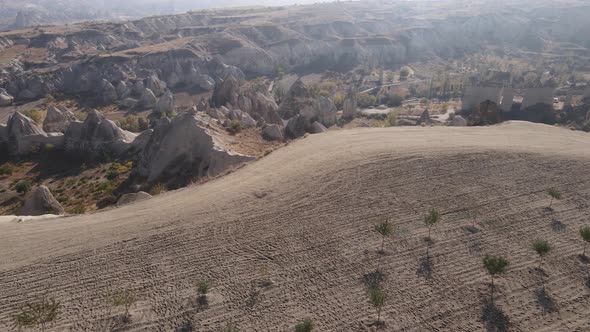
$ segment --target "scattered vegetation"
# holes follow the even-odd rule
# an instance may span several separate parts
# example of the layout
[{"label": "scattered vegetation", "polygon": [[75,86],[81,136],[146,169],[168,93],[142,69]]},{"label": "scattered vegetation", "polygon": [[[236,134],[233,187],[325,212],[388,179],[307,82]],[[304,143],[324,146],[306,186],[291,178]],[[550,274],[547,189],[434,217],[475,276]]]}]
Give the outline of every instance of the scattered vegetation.
[{"label": "scattered vegetation", "polygon": [[14,316],[14,323],[17,329],[36,327],[34,326],[41,327],[41,331],[45,331],[47,324],[54,322],[59,314],[59,310],[61,305],[60,302],[52,298],[48,298],[36,303],[27,303],[24,308],[22,308],[20,312]]},{"label": "scattered vegetation", "polygon": [[8,176],[12,175],[16,168],[12,163],[5,163],[1,165],[0,166],[0,176]]},{"label": "scattered vegetation", "polygon": [[407,66],[403,66],[400,70],[400,80],[405,80],[410,74],[411,73],[411,69]]},{"label": "scattered vegetation", "polygon": [[541,269],[543,261],[543,259],[551,250],[551,246],[547,241],[543,240],[537,240],[533,242],[533,248],[540,258],[539,265],[539,269]]},{"label": "scattered vegetation", "polygon": [[439,221],[440,220],[440,216],[439,212],[435,209],[433,208],[432,207],[424,217],[424,222],[428,228],[428,238],[430,241],[431,237],[431,231],[432,227],[436,225]]},{"label": "scattered vegetation", "polygon": [[369,292],[369,296],[371,304],[374,306],[377,311],[377,324],[380,324],[381,320],[380,319],[382,309],[385,303],[386,299],[384,292],[379,288],[372,288]]},{"label": "scattered vegetation", "polygon": [[144,131],[149,129],[150,124],[149,120],[135,115],[129,115],[119,121],[121,128],[128,131],[135,132],[135,133]]},{"label": "scattered vegetation", "polygon": [[579,233],[582,238],[584,241],[584,247],[583,251],[582,256],[585,257],[585,253],[587,244],[590,243],[590,227],[586,226],[580,228]]},{"label": "scattered vegetation", "polygon": [[299,323],[295,326],[295,331],[298,332],[309,332],[313,331],[314,327],[314,324],[312,320],[310,319],[305,319],[305,320]]},{"label": "scattered vegetation", "polygon": [[390,222],[388,218],[375,226],[375,231],[382,236],[382,240],[380,252],[383,253],[384,251],[384,247],[385,239],[390,236],[393,232],[393,226]]},{"label": "scattered vegetation", "polygon": [[136,298],[134,294],[129,290],[122,290],[114,293],[111,297],[111,304],[115,307],[124,307],[125,311],[123,317],[125,322],[129,322],[131,317],[130,313],[130,309],[136,302]]},{"label": "scattered vegetation", "polygon": [[23,194],[24,195],[30,191],[32,187],[32,183],[28,180],[20,180],[15,186],[15,190],[19,193]]},{"label": "scattered vegetation", "polygon": [[398,111],[390,111],[387,115],[385,119],[385,126],[388,127],[392,127],[397,126]]},{"label": "scattered vegetation", "polygon": [[165,184],[161,183],[157,183],[153,185],[150,191],[150,194],[153,195],[157,195],[168,191],[168,190]]},{"label": "scattered vegetation", "polygon": [[553,208],[552,207],[553,200],[561,200],[562,196],[560,191],[554,188],[551,188],[547,190],[547,193],[550,195],[551,199],[549,206],[549,209]]},{"label": "scattered vegetation", "polygon": [[339,94],[334,95],[333,102],[337,109],[342,109],[344,105],[345,97],[344,95],[337,93]]},{"label": "scattered vegetation", "polygon": [[21,112],[23,113],[23,114],[31,119],[40,126],[42,123],[42,114],[39,110],[35,109],[32,109]]},{"label": "scattered vegetation", "polygon": [[491,277],[491,288],[492,286],[491,294],[491,298],[493,301],[494,283],[494,277],[505,272],[509,264],[508,260],[503,257],[499,256],[494,256],[486,255],[483,259],[483,263],[488,273]]},{"label": "scattered vegetation", "polygon": [[228,126],[228,132],[233,135],[234,135],[242,131],[243,127],[242,122],[239,120],[235,119],[231,121],[230,122]]},{"label": "scattered vegetation", "polygon": [[369,94],[367,93],[359,93],[357,97],[357,103],[358,107],[365,108],[371,107],[376,105],[377,103],[377,97]]}]

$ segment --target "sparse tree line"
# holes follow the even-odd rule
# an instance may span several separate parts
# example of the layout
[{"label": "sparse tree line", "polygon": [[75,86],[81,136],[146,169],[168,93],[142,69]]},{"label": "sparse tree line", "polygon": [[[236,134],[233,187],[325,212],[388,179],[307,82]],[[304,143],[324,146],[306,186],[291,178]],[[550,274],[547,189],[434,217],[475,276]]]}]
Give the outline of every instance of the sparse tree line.
[{"label": "sparse tree line", "polygon": [[[382,318],[382,310],[386,305],[388,298],[381,284],[384,277],[382,266],[386,240],[395,234],[394,224],[387,218],[374,226],[374,230],[381,238],[380,248],[377,252],[380,256],[376,270],[372,275],[368,283],[368,300],[375,310],[377,318],[374,324],[378,328],[383,327],[385,322]],[[52,297],[45,297],[37,302],[27,302],[13,318],[14,327],[18,330],[30,328],[36,328],[45,331],[47,327],[55,322],[61,313],[61,302]],[[131,308],[136,304],[137,300],[134,292],[128,289],[112,292],[106,297],[106,301],[114,308],[121,308],[122,312],[115,319],[124,326],[132,322]],[[490,278],[490,299],[493,303],[494,297],[495,279],[506,272],[510,264],[509,260],[505,257],[486,254],[482,260],[483,266]],[[436,208],[430,208],[423,218],[424,224],[428,230],[426,255],[429,259],[430,251],[432,229],[441,222],[441,214]],[[195,283],[195,303],[199,310],[204,310],[209,306],[208,295],[210,288],[210,283],[204,279]],[[553,250],[553,246],[547,241],[542,239],[538,239],[532,242],[531,248],[538,255],[539,259],[537,270],[541,271],[546,256]],[[590,240],[590,225],[579,228],[579,234],[583,242],[582,258],[586,258],[586,248]],[[311,332],[314,328],[316,323],[311,319],[307,318],[295,325],[295,332]],[[552,212],[553,201],[562,199],[561,193],[556,188],[551,188],[546,191],[551,198],[550,204],[544,209]],[[263,269],[262,273],[263,277],[261,283],[262,287],[269,287],[272,283],[267,270]],[[236,332],[240,330],[235,323],[228,323],[223,331]],[[477,219],[477,212],[475,209],[469,213],[471,219],[472,227],[476,227]],[[188,329],[183,326],[182,331],[192,331],[192,322]],[[541,278],[544,291],[544,283],[542,277]]]}]

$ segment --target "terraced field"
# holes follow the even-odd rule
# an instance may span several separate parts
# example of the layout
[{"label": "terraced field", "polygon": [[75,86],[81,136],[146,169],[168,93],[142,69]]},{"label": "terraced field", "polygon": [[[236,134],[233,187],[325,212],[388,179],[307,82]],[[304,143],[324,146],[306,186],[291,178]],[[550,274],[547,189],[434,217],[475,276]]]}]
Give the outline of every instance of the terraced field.
[{"label": "terraced field", "polygon": [[[480,128],[424,128],[356,129],[311,136],[295,142],[261,160],[220,179],[120,208],[85,216],[40,221],[0,223],[0,331],[11,327],[11,317],[25,302],[37,300],[46,294],[62,301],[62,311],[51,331],[97,331],[124,330],[167,331],[222,331],[230,321],[244,331],[292,331],[295,323],[307,317],[314,319],[318,331],[366,331],[375,329],[376,313],[368,301],[367,284],[381,263],[387,300],[382,315],[385,331],[589,331],[590,299],[588,265],[580,256],[583,246],[577,230],[590,222],[590,135],[542,125],[513,122],[499,126]],[[495,303],[489,303],[490,282],[481,262],[486,253],[505,255],[511,263],[507,272],[496,280]],[[122,289],[132,290],[137,298],[129,325],[123,326],[115,318],[123,311],[108,304],[108,293]],[[442,223],[434,228],[428,256],[423,214],[432,206],[442,212]],[[395,223],[395,236],[386,242],[384,256],[378,253],[382,239],[372,229],[385,216]],[[543,271],[537,270],[538,260],[530,245],[537,238],[547,239],[555,248],[544,261]],[[207,306],[197,304],[195,282],[207,279],[212,284]],[[549,209],[548,187],[559,187],[564,197]],[[477,212],[477,227],[471,228],[473,211]]]}]

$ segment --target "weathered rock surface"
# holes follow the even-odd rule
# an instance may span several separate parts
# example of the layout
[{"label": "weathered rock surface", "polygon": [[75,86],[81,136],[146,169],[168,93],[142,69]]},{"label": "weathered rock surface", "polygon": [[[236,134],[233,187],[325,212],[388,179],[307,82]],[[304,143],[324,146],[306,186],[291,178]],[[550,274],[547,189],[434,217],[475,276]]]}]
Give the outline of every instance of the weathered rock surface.
[{"label": "weathered rock surface", "polygon": [[121,129],[112,121],[105,118],[102,114],[95,110],[91,110],[84,122],[73,122],[67,129],[65,135],[65,148],[67,152],[88,157],[95,157],[103,153],[112,154],[119,154],[125,151],[135,139],[136,135]]},{"label": "weathered rock surface", "polygon": [[35,188],[29,195],[23,206],[19,211],[18,215],[23,216],[38,216],[48,214],[63,215],[65,212],[64,208],[61,205],[54,197],[50,191],[47,187],[42,185]]},{"label": "weathered rock surface", "polygon": [[64,140],[63,134],[59,133],[47,134],[31,119],[19,112],[15,112],[9,119],[6,128],[6,140],[8,147],[10,153],[18,155],[25,154],[32,152],[38,148],[50,144],[56,148],[62,148]]},{"label": "weathered rock surface", "polygon": [[119,99],[125,99],[129,97],[131,93],[131,90],[127,83],[124,81],[120,81],[118,85],[117,86],[116,91]]},{"label": "weathered rock surface", "polygon": [[310,133],[315,134],[323,133],[328,131],[326,127],[317,121],[316,121],[311,124],[311,127],[309,131]]},{"label": "weathered rock surface", "polygon": [[156,96],[160,96],[166,92],[166,83],[162,81],[155,75],[152,75],[147,78],[145,85],[146,88],[151,90],[154,94]]},{"label": "weathered rock surface", "polygon": [[453,126],[458,127],[467,126],[467,120],[462,117],[463,116],[457,115],[449,122],[449,126]]},{"label": "weathered rock surface", "polygon": [[151,198],[153,196],[148,193],[141,191],[140,191],[136,193],[125,194],[121,196],[121,197],[117,202],[117,206],[120,206],[128,204],[147,199]]},{"label": "weathered rock surface", "polygon": [[272,141],[281,141],[284,139],[283,135],[283,131],[282,127],[276,124],[268,124],[262,131],[262,136],[265,140]]},{"label": "weathered rock surface", "polygon": [[242,112],[240,120],[244,128],[251,128],[256,127],[257,122],[247,113],[246,112]]},{"label": "weathered rock surface", "polygon": [[306,134],[309,126],[310,125],[308,121],[304,116],[300,115],[296,115],[289,120],[285,128],[285,134],[286,138],[293,139],[300,137]]},{"label": "weathered rock surface", "polygon": [[126,98],[120,102],[119,105],[120,107],[128,109],[132,109],[136,107],[138,105],[139,101],[135,99],[131,98]]},{"label": "weathered rock surface", "polygon": [[419,118],[417,122],[418,125],[422,125],[423,124],[427,125],[432,123],[432,119],[431,118],[428,110],[427,109],[423,111]]},{"label": "weathered rock surface", "polygon": [[297,80],[290,88],[279,107],[278,112],[281,117],[286,120],[290,119],[298,115],[301,115],[309,120],[314,117],[315,112],[314,107],[314,97],[312,92],[301,80]]},{"label": "weathered rock surface", "polygon": [[254,119],[259,120],[264,120],[265,123],[283,125],[283,122],[281,118],[278,113],[279,107],[272,98],[270,98],[259,92],[247,99],[251,104],[251,109],[240,108],[252,115]]},{"label": "weathered rock surface", "polygon": [[221,120],[225,118],[224,114],[218,109],[216,108],[209,108],[206,112],[207,115],[214,119]]},{"label": "weathered rock surface", "polygon": [[345,98],[342,117],[349,120],[354,119],[357,115],[357,95],[356,90],[351,88],[348,92],[347,96]]},{"label": "weathered rock surface", "polygon": [[117,99],[118,98],[117,93],[115,88],[110,82],[105,79],[103,79],[101,83],[101,87],[102,93],[101,98],[101,102],[105,104],[109,104],[114,103]]},{"label": "weathered rock surface", "polygon": [[336,124],[337,120],[337,111],[336,107],[331,99],[326,97],[320,96],[315,100],[313,105],[314,113],[313,114],[319,123],[326,127],[330,127]]},{"label": "weathered rock surface", "polygon": [[137,170],[138,174],[146,178],[150,183],[159,179],[172,179],[172,181],[185,181],[194,177],[215,176],[241,164],[255,159],[254,158],[233,152],[224,147],[222,138],[211,133],[206,127],[206,123],[197,115],[187,112],[181,114],[172,120],[168,119],[162,119],[155,129],[141,156]]},{"label": "weathered rock surface", "polygon": [[157,99],[154,93],[148,88],[144,88],[143,92],[141,93],[141,97],[138,103],[138,106],[144,109],[151,109],[155,107],[157,102]]},{"label": "weathered rock surface", "polygon": [[167,90],[158,100],[158,101],[154,109],[154,112],[159,113],[161,114],[170,113],[174,110],[174,95],[169,91],[171,90]]},{"label": "weathered rock surface", "polygon": [[55,132],[65,132],[70,123],[76,121],[74,114],[66,108],[62,106],[63,107],[58,108],[54,106],[50,106],[47,111],[45,119],[43,123],[43,130],[48,133]]},{"label": "weathered rock surface", "polygon": [[219,107],[228,105],[228,103],[232,105],[238,105],[238,98],[240,87],[240,81],[232,75],[228,75],[227,77],[216,85],[211,99],[213,103],[213,106]]},{"label": "weathered rock surface", "polygon": [[14,100],[14,98],[4,89],[0,88],[0,106],[6,106],[11,105]]}]

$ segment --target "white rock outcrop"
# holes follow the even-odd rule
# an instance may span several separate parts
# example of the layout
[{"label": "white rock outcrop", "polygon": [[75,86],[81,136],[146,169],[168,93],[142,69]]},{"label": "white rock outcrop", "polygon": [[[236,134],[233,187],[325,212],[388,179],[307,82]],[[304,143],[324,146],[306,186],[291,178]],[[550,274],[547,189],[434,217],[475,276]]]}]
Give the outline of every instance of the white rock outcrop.
[{"label": "white rock outcrop", "polygon": [[58,108],[54,106],[50,106],[47,111],[45,119],[43,123],[43,130],[48,133],[55,132],[65,132],[70,123],[76,121],[74,114],[66,108],[62,106]]}]

